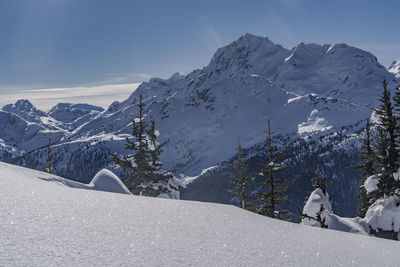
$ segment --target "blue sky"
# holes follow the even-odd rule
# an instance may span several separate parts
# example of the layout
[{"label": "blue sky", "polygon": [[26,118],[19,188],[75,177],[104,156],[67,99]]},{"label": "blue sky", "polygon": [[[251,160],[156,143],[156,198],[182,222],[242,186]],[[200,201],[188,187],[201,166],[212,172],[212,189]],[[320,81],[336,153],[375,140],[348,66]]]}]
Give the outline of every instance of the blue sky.
[{"label": "blue sky", "polygon": [[231,42],[247,32],[267,37],[287,48],[291,48],[301,41],[308,43],[345,43],[365,49],[375,54],[380,62],[387,67],[395,59],[400,58],[400,41],[398,11],[400,10],[400,1],[316,1],[309,0],[231,1],[219,0],[209,1],[171,0],[167,1],[81,0],[12,0],[0,0],[0,91],[4,94],[16,94],[28,89],[88,87],[108,84],[125,83],[134,85],[151,77],[168,77],[175,72],[187,73],[208,63],[216,49]]}]

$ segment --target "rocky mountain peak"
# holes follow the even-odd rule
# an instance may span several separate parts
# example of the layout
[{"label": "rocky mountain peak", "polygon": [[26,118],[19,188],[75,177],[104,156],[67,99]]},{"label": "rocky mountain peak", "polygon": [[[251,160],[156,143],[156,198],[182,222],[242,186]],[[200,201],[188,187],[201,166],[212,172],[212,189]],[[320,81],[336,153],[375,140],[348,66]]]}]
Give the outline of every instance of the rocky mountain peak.
[{"label": "rocky mountain peak", "polygon": [[230,74],[233,72],[247,74],[270,74],[290,52],[290,51],[284,48],[280,45],[272,42],[266,37],[261,37],[250,34],[247,33],[239,38],[239,39],[228,45],[217,50],[207,68],[208,72],[219,74]]},{"label": "rocky mountain peak", "polygon": [[36,108],[29,100],[25,99],[21,99],[19,100],[13,104],[9,104],[4,106],[2,109],[4,111],[10,112],[20,116],[21,117],[28,121],[34,121],[38,120],[40,116],[46,116],[46,115],[43,111],[36,109]]}]

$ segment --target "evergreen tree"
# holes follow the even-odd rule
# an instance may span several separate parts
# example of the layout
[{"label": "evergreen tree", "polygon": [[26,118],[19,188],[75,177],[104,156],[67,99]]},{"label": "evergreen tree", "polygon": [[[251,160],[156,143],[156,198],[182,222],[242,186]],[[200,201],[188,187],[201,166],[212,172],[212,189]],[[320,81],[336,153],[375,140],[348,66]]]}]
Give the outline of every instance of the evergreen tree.
[{"label": "evergreen tree", "polygon": [[397,171],[398,159],[398,154],[396,126],[396,121],[393,112],[393,108],[390,97],[390,93],[387,88],[387,83],[384,78],[383,85],[383,94],[380,100],[381,104],[379,108],[374,109],[378,117],[377,129],[378,133],[375,147],[377,152],[375,158],[376,161],[380,168],[380,180],[378,187],[377,197],[381,197],[385,195],[392,195],[396,189],[395,182],[392,174]]},{"label": "evergreen tree", "polygon": [[372,203],[371,202],[372,196],[367,194],[366,190],[363,186],[367,178],[374,174],[374,159],[375,155],[372,143],[371,136],[370,122],[368,118],[367,120],[365,130],[365,138],[363,139],[363,143],[361,149],[361,156],[362,162],[358,165],[353,167],[361,170],[361,178],[357,190],[357,196],[360,202],[358,209],[358,214],[360,217],[364,217],[369,207]]},{"label": "evergreen tree", "polygon": [[248,192],[253,179],[255,175],[247,174],[248,168],[243,157],[243,152],[240,141],[238,137],[238,145],[236,150],[238,151],[237,158],[234,160],[235,164],[235,172],[231,173],[231,178],[232,178],[231,182],[234,186],[234,188],[227,191],[232,194],[239,199],[239,206],[244,209],[251,209],[252,202],[250,201],[252,197]]},{"label": "evergreen tree", "polygon": [[163,147],[170,141],[168,140],[160,144],[157,142],[158,132],[155,128],[155,123],[156,122],[152,121],[151,122],[150,128],[147,130],[147,134],[149,138],[148,143],[149,152],[151,157],[151,165],[158,170],[162,167],[163,163],[158,159],[163,151]]},{"label": "evergreen tree", "polygon": [[318,168],[316,172],[316,176],[312,178],[312,185],[314,189],[320,188],[325,195],[326,195],[326,182],[325,178],[322,177],[320,168]]},{"label": "evergreen tree", "polygon": [[[400,112],[400,86],[396,87],[396,89],[395,94],[393,98],[394,102],[394,109],[396,112]],[[400,119],[398,115],[396,116],[397,122]]]},{"label": "evergreen tree", "polygon": [[281,177],[283,175],[277,176],[289,168],[289,166],[283,166],[283,153],[279,151],[276,146],[272,144],[272,135],[270,126],[270,122],[268,119],[268,127],[266,147],[267,161],[264,166],[261,172],[263,180],[260,184],[262,184],[264,188],[264,191],[257,193],[258,197],[259,207],[256,209],[257,213],[270,217],[275,218],[281,219],[283,215],[287,215],[290,213],[286,210],[277,210],[280,204],[287,199],[286,190],[287,187],[283,184],[291,177]]},{"label": "evergreen tree", "polygon": [[[397,143],[396,142],[397,147],[397,151],[399,154],[400,146],[400,86],[398,86],[396,87],[395,96],[393,97],[394,103],[394,108],[395,114],[394,112],[395,124],[395,135]],[[400,162],[397,162],[397,167],[400,167]],[[400,154],[396,155],[399,156],[400,156]]]},{"label": "evergreen tree", "polygon": [[126,171],[130,172],[124,181],[124,182],[130,191],[136,194],[150,196],[157,196],[163,193],[170,194],[172,189],[179,190],[169,182],[175,177],[169,172],[162,169],[162,162],[158,159],[163,150],[162,148],[167,142],[158,145],[157,139],[158,133],[155,129],[155,124],[152,120],[149,130],[147,124],[144,120],[144,105],[142,100],[142,96],[140,93],[139,103],[138,105],[139,117],[132,120],[132,134],[133,138],[131,141],[127,136],[125,142],[125,149],[133,151],[134,153],[120,158],[115,155],[112,155],[112,160]]},{"label": "evergreen tree", "polygon": [[170,172],[163,169],[163,164],[161,160],[160,161],[160,156],[164,150],[163,151],[163,147],[170,141],[168,140],[160,144],[157,140],[159,133],[155,127],[155,122],[151,121],[150,127],[147,131],[148,140],[148,144],[147,148],[150,156],[150,163],[153,180],[153,186],[148,190],[154,190],[154,184],[158,187],[152,194],[154,196],[158,195],[161,193],[171,194],[171,189],[178,191],[179,189],[179,185],[173,184],[172,181],[174,179],[174,175]]},{"label": "evergreen tree", "polygon": [[53,165],[52,164],[53,155],[51,153],[51,141],[50,138],[47,146],[47,150],[46,167],[44,168],[44,172],[51,173],[51,174],[54,173],[55,169]]}]

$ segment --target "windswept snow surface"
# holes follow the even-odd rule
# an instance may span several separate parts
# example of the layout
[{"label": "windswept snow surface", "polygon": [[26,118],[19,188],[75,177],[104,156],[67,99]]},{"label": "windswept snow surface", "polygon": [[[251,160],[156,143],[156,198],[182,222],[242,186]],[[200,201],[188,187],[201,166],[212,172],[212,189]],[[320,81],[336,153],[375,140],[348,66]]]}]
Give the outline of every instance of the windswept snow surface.
[{"label": "windswept snow surface", "polygon": [[117,194],[92,190],[81,190],[60,185],[60,183],[42,180],[37,177],[45,174],[16,166],[0,163],[0,230],[0,266],[110,266],[287,266],[350,266],[397,266],[400,260],[400,243],[392,241],[311,227],[284,222],[257,215],[232,206],[217,204],[172,200]]}]

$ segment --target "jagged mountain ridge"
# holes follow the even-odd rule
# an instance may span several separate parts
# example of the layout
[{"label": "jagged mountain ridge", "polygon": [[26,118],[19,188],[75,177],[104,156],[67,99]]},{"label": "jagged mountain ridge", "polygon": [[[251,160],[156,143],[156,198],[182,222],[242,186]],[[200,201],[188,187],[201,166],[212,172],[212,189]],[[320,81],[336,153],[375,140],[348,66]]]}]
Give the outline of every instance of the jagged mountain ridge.
[{"label": "jagged mountain ridge", "polygon": [[371,53],[345,45],[332,45],[300,44],[290,51],[264,38],[246,34],[231,44],[218,50],[213,57],[209,65],[186,75],[175,74],[169,79],[165,80],[156,78],[142,84],[126,101],[113,103],[105,113],[85,125],[69,137],[73,140],[83,138],[100,139],[103,134],[114,134],[121,135],[130,133],[130,120],[135,112],[138,95],[143,93],[148,117],[156,121],[161,132],[161,138],[172,140],[163,159],[168,167],[189,174],[194,174],[234,154],[234,145],[239,135],[245,147],[249,147],[264,140],[266,120],[270,119],[275,131],[284,134],[292,134],[305,135],[323,130],[327,133],[343,126],[352,125],[370,116],[370,106],[374,105],[381,92],[382,76],[393,82],[398,82],[376,59]]},{"label": "jagged mountain ridge", "polygon": [[[331,45],[301,44],[290,50],[272,42],[267,38],[246,34],[231,44],[218,50],[214,55],[209,65],[185,75],[177,74],[166,80],[155,78],[141,84],[137,90],[124,102],[114,102],[106,111],[100,112],[77,127],[63,131],[60,137],[55,138],[53,151],[57,154],[55,164],[59,174],[69,177],[78,176],[83,180],[94,175],[99,168],[112,167],[109,158],[110,153],[126,153],[123,148],[124,138],[131,134],[131,120],[137,112],[138,95],[143,94],[145,101],[147,118],[155,120],[161,135],[161,140],[171,139],[162,158],[167,168],[190,175],[196,175],[203,169],[230,158],[236,153],[234,149],[238,135],[244,147],[251,147],[263,142],[265,138],[266,121],[269,119],[275,132],[286,136],[282,145],[286,145],[298,138],[311,139],[315,136],[332,135],[339,129],[346,126],[358,125],[351,134],[362,127],[361,122],[371,115],[370,107],[375,105],[381,91],[382,78],[386,77],[391,87],[399,82],[394,75],[377,62],[376,58],[368,52],[342,44]],[[20,164],[41,168],[44,151],[35,151],[20,160]],[[20,148],[26,152],[32,148]]]},{"label": "jagged mountain ridge", "polygon": [[12,157],[24,155],[25,153],[42,147],[46,145],[50,139],[52,143],[60,143],[63,138],[71,131],[85,123],[105,109],[85,104],[58,104],[49,111],[45,112],[37,109],[29,100],[21,99],[15,103],[6,105],[0,111],[0,123],[2,126],[0,130],[0,145],[2,149],[3,157]]}]

